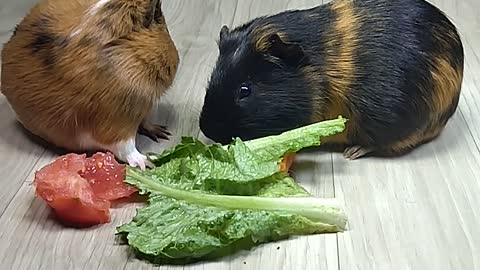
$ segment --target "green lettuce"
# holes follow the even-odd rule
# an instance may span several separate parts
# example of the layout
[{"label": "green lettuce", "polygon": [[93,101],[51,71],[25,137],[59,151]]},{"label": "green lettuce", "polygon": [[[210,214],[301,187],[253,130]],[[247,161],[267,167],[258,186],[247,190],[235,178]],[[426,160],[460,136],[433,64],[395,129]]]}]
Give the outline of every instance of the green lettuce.
[{"label": "green lettuce", "polygon": [[117,228],[117,232],[125,236],[128,242],[138,253],[156,261],[179,259],[185,260],[206,258],[244,243],[250,246],[266,242],[279,240],[295,235],[339,232],[345,229],[347,221],[345,214],[334,199],[315,198],[304,189],[291,177],[280,169],[280,162],[285,154],[295,152],[307,147],[320,145],[321,138],[342,132],[345,127],[346,119],[340,118],[326,121],[289,131],[282,134],[244,142],[237,138],[231,144],[224,146],[217,144],[207,145],[194,138],[184,137],[180,144],[159,154],[149,153],[148,157],[157,166],[153,169],[144,171],[128,166],[126,182],[138,188],[141,194],[149,194],[148,206],[138,210],[132,221]]}]

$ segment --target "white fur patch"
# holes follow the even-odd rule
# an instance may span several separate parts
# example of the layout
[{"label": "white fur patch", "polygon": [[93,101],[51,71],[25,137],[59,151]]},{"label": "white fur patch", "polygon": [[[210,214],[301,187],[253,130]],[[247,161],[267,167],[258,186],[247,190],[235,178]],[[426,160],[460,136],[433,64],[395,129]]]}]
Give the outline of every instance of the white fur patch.
[{"label": "white fur patch", "polygon": [[89,133],[83,133],[79,135],[78,134],[77,140],[80,147],[84,150],[96,149],[98,148],[103,149],[106,147],[95,140],[93,138]]},{"label": "white fur patch", "polygon": [[234,51],[233,58],[235,59],[239,57],[240,49],[240,47],[239,47]]},{"label": "white fur patch", "polygon": [[238,46],[235,50],[231,56],[231,64],[234,65],[238,64],[242,58],[242,54],[244,54],[244,49],[248,47],[246,43],[245,45],[245,42],[241,42],[243,43],[238,44]]},{"label": "white fur patch", "polygon": [[73,37],[79,34],[83,29],[79,28],[80,29],[76,29],[76,30],[72,32],[71,37]]},{"label": "white fur patch", "polygon": [[78,27],[77,26],[73,32],[72,32],[70,36],[73,37],[79,34],[83,29],[84,24],[87,22],[88,22],[89,18],[90,17],[96,14],[98,11],[99,10],[109,2],[113,0],[98,0],[88,11],[86,15],[82,18],[82,22],[80,23]]},{"label": "white fur patch", "polygon": [[79,144],[83,149],[90,150],[95,149],[112,152],[115,157],[120,160],[128,163],[130,166],[137,167],[144,169],[147,167],[152,167],[153,165],[147,160],[146,156],[142,154],[137,150],[135,142],[136,136],[123,141],[118,142],[111,145],[104,145],[98,142],[88,133],[83,134],[79,135],[78,140]]},{"label": "white fur patch", "polygon": [[99,0],[98,2],[93,5],[90,9],[87,14],[90,15],[92,15],[97,14],[95,13],[109,2],[113,0]]}]

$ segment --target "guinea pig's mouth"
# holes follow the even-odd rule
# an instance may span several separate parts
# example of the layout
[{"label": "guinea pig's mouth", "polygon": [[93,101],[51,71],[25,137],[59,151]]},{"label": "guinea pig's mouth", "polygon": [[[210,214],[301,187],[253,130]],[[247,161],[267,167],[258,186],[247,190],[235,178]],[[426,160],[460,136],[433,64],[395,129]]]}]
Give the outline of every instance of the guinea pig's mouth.
[{"label": "guinea pig's mouth", "polygon": [[200,117],[200,131],[209,139],[217,143],[224,145],[231,143],[233,139],[233,134],[232,136],[230,132],[228,132],[232,130],[225,125],[221,125],[219,121],[206,121],[204,117]]},{"label": "guinea pig's mouth", "polygon": [[243,141],[251,140],[272,135],[277,135],[281,133],[283,129],[279,130],[275,129],[257,129],[254,127],[237,127],[231,124],[224,124],[224,122],[215,120],[205,120],[205,118],[200,118],[200,130],[204,136],[216,143],[219,143],[223,145],[230,144],[235,138],[239,138]]},{"label": "guinea pig's mouth", "polygon": [[204,130],[205,129],[201,129],[202,132],[205,136],[206,137],[216,143],[219,143],[223,145],[226,145],[232,142],[233,138],[234,137],[220,136],[219,134],[213,133],[208,129]]}]

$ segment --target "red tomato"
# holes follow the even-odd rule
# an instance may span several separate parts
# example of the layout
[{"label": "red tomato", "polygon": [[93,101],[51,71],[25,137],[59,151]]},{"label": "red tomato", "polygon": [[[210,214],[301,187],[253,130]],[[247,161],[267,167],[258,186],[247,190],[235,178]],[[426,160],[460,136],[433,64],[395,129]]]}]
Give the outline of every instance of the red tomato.
[{"label": "red tomato", "polygon": [[116,162],[112,154],[97,153],[90,158],[86,158],[86,155],[68,154],[60,157],[50,164],[35,173],[35,178],[36,194],[46,201],[49,206],[53,208],[59,218],[67,224],[79,226],[90,226],[110,222],[110,200],[113,200],[129,196],[134,193],[136,189],[122,182],[125,177],[125,167]]},{"label": "red tomato", "polygon": [[125,178],[125,166],[119,164],[111,153],[96,153],[91,158],[87,158],[86,163],[86,171],[81,176],[88,180],[94,191],[96,196],[103,199],[111,201],[126,197],[128,197],[137,191],[137,189],[123,182]]}]

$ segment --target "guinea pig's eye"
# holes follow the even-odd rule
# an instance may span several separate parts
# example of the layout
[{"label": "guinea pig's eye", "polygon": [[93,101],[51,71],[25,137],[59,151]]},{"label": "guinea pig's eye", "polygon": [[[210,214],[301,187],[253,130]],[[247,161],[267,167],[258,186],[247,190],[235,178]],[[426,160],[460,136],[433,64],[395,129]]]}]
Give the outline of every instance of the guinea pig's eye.
[{"label": "guinea pig's eye", "polygon": [[246,98],[247,97],[251,94],[252,90],[250,85],[246,84],[242,84],[240,88],[240,99]]}]

